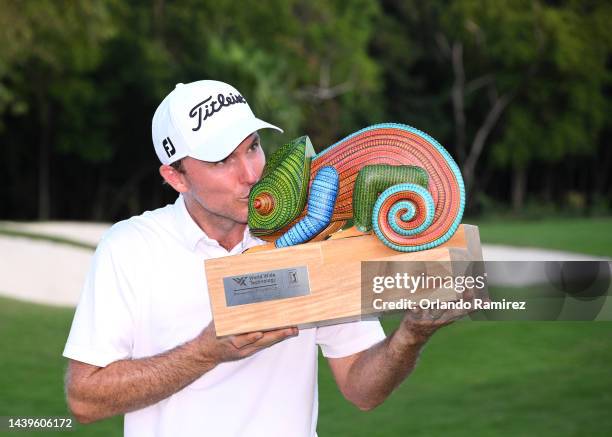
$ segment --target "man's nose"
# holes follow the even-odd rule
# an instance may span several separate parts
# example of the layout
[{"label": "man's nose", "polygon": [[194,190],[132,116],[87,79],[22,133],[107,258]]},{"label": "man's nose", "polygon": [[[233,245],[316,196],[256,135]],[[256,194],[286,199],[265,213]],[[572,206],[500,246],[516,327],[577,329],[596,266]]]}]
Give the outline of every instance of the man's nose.
[{"label": "man's nose", "polygon": [[255,162],[247,158],[242,158],[241,161],[242,165],[241,166],[240,177],[241,181],[245,183],[250,185],[254,185],[258,181],[260,176],[259,171],[260,170]]}]

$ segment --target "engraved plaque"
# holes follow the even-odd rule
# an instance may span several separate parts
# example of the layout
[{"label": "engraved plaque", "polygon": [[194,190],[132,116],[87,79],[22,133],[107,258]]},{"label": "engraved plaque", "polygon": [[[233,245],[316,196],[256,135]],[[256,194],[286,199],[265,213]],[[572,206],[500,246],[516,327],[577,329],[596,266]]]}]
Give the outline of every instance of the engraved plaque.
[{"label": "engraved plaque", "polygon": [[283,299],[292,297],[310,295],[310,290],[309,279],[307,266],[299,266],[295,267],[252,273],[241,275],[224,277],[223,280],[227,307],[267,301]]}]

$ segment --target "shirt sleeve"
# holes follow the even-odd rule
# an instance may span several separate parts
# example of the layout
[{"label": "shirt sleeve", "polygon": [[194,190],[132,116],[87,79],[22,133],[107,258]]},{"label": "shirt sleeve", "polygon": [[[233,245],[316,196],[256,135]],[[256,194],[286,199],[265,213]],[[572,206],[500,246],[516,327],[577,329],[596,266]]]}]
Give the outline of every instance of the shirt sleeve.
[{"label": "shirt sleeve", "polygon": [[130,256],[117,248],[112,238],[106,236],[99,245],[94,256],[83,288],[63,355],[68,358],[97,366],[104,367],[117,360],[130,358],[132,354],[135,313],[134,283],[125,273],[124,258]]},{"label": "shirt sleeve", "polygon": [[321,327],[317,328],[316,341],[319,345],[324,356],[328,358],[338,358],[348,356],[360,352],[385,339],[386,335],[378,319],[361,321]]}]

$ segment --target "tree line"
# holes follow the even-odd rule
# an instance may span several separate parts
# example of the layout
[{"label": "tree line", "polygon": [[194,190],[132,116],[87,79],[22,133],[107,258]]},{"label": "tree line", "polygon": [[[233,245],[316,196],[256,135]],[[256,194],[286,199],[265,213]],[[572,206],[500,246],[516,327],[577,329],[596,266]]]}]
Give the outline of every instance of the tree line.
[{"label": "tree line", "polygon": [[116,220],[160,206],[175,196],[162,186],[151,142],[150,123],[155,108],[176,83],[209,78],[231,82],[245,95],[256,114],[286,129],[283,135],[264,133],[264,146],[269,152],[287,140],[308,133],[318,151],[368,124],[391,121],[408,124],[429,133],[449,150],[461,167],[468,190],[468,212],[477,214],[494,205],[507,205],[520,212],[529,202],[577,209],[586,214],[610,210],[612,157],[610,142],[610,96],[612,34],[608,28],[612,18],[612,4],[594,0],[429,0],[425,2],[414,0],[271,0],[263,2],[188,0],[181,1],[61,0],[3,0],[0,15],[0,167],[7,183],[0,185],[0,219],[43,219]]}]

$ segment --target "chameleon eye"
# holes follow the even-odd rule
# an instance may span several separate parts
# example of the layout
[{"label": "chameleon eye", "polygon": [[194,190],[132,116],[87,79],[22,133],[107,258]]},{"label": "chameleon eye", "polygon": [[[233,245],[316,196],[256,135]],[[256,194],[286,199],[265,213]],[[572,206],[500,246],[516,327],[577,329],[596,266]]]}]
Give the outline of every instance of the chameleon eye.
[{"label": "chameleon eye", "polygon": [[253,204],[253,206],[258,213],[265,216],[270,214],[274,208],[275,204],[273,196],[266,192],[262,192],[255,197]]}]

